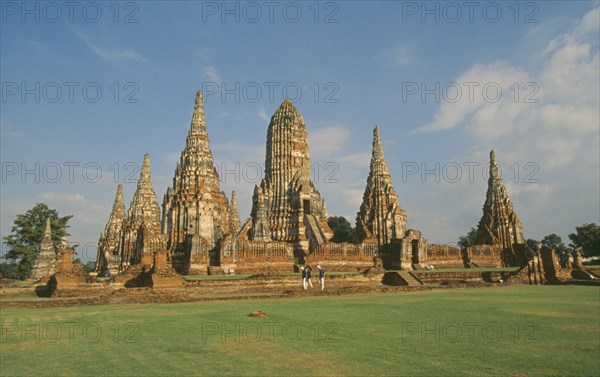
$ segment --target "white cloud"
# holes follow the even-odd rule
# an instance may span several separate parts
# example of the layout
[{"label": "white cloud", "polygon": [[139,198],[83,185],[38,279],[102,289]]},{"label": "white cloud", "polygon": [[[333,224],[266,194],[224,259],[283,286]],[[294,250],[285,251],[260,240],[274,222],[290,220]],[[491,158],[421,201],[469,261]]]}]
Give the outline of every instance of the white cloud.
[{"label": "white cloud", "polygon": [[[238,140],[231,140],[224,143],[213,144],[212,148],[216,155],[227,157],[222,161],[234,161],[242,163],[255,162],[264,163],[265,153],[264,145],[256,145],[246,144]],[[219,160],[215,158],[215,162]]]},{"label": "white cloud", "polygon": [[429,84],[430,88],[438,84],[441,104],[432,122],[419,128],[415,131],[421,133],[447,130],[458,126],[472,117],[480,116],[485,120],[499,111],[504,111],[506,104],[510,105],[513,100],[511,88],[515,82],[520,83],[526,83],[531,82],[526,72],[521,68],[511,66],[506,60],[498,60],[488,65],[477,64],[451,82],[447,83],[435,83]]},{"label": "white cloud", "polygon": [[[341,163],[356,167],[361,169],[368,168],[370,163],[371,156],[371,152],[366,152],[362,153],[358,153],[343,156],[338,159]],[[365,178],[366,180],[366,175]]]},{"label": "white cloud", "polygon": [[[476,64],[453,80],[458,83],[470,81],[482,83],[491,82],[498,83],[503,89],[503,96],[498,102],[486,101],[481,95],[472,102],[463,97],[456,103],[442,102],[430,123],[416,129],[420,133],[456,130],[472,145],[462,156],[454,157],[458,161],[484,161],[489,149],[495,149],[509,194],[523,223],[526,237],[540,237],[549,233],[571,228],[585,221],[597,221],[598,200],[600,117],[600,80],[598,44],[598,7],[574,23],[568,31],[552,39],[543,50],[542,60],[527,59],[516,62],[500,60],[487,64]],[[479,212],[484,199],[485,184],[479,176],[477,181],[469,185],[463,180],[454,185],[443,181],[438,184],[429,185],[433,191],[426,194],[428,201],[418,209],[422,215],[416,217],[425,234],[435,234],[438,239],[446,233],[431,226],[436,209],[448,204],[447,198],[452,197],[452,203],[468,203],[467,207],[457,212],[474,218],[468,219],[457,217],[457,224],[453,227],[468,229],[469,224],[476,224],[479,218],[472,217],[475,211]],[[515,99],[516,89],[513,83],[519,83],[519,97]],[[521,61],[535,61],[530,67]],[[524,101],[528,94],[533,101]]]},{"label": "white cloud", "polygon": [[270,119],[266,112],[267,111],[263,108],[260,108],[258,112],[257,111],[257,116],[262,120],[266,122],[270,121]]},{"label": "white cloud", "polygon": [[404,47],[395,47],[387,50],[384,52],[385,59],[390,65],[397,66],[405,66],[413,64],[415,61],[415,59],[409,51]]},{"label": "white cloud", "polygon": [[74,221],[78,223],[83,223],[96,226],[103,226],[108,217],[109,211],[110,213],[109,207],[103,206],[92,202],[87,199],[80,193],[68,194],[63,194],[52,192],[47,192],[38,195],[38,198],[44,200],[51,208],[55,207],[61,213],[76,213],[76,219],[74,216]]},{"label": "white cloud", "polygon": [[4,137],[17,138],[23,138],[27,136],[25,133],[18,131],[11,130],[9,124],[6,122],[0,122],[0,131]]},{"label": "white cloud", "polygon": [[219,85],[222,81],[221,77],[216,67],[212,66],[205,66],[202,71],[204,75],[208,80],[206,80],[210,82],[219,83]]},{"label": "white cloud", "polygon": [[[343,189],[341,195],[342,193],[342,198],[345,205],[350,208],[354,208],[354,217],[359,210],[363,199],[364,189]],[[348,220],[353,224],[355,219],[353,218]],[[365,187],[366,185],[366,176],[365,178]]]},{"label": "white cloud", "polygon": [[50,192],[46,193],[39,194],[39,198],[50,201],[55,202],[68,202],[77,203],[81,204],[86,202],[85,198],[81,194],[77,193],[73,194],[61,194]]},{"label": "white cloud", "polygon": [[351,136],[351,132],[348,128],[341,125],[332,126],[318,129],[311,131],[309,138],[309,144],[311,155],[318,157],[325,157],[342,149]]},{"label": "white cloud", "polygon": [[79,37],[92,52],[104,60],[115,63],[115,62],[130,61],[136,61],[147,62],[147,59],[142,55],[136,51],[131,49],[123,50],[102,48],[92,41],[87,35],[80,31],[74,30],[75,34]]}]

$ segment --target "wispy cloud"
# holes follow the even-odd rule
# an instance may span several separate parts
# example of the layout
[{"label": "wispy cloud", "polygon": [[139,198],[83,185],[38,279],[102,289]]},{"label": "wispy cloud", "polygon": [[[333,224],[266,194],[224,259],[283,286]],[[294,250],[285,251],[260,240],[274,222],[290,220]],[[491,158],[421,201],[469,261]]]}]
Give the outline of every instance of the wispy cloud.
[{"label": "wispy cloud", "polygon": [[47,203],[50,207],[54,207],[58,209],[60,213],[78,213],[74,221],[85,223],[89,225],[103,225],[108,215],[109,208],[92,202],[79,193],[67,194],[52,192],[46,192],[36,196],[40,199]]},{"label": "wispy cloud", "polygon": [[212,66],[206,66],[204,67],[202,72],[204,76],[208,79],[207,81],[218,83],[221,83],[222,81],[221,77],[217,68],[211,65]]},{"label": "wispy cloud", "polygon": [[[573,24],[569,30],[554,35],[540,52],[531,52],[541,58],[520,61],[498,60],[487,64],[483,63],[473,65],[453,80],[457,83],[476,82],[480,84],[475,101],[470,101],[463,87],[463,98],[455,103],[442,102],[429,123],[417,129],[417,133],[438,132],[453,129],[463,133],[472,145],[464,156],[458,157],[455,161],[482,161],[477,168],[478,179],[471,185],[467,179],[466,169],[462,170],[463,178],[454,184],[443,179],[430,187],[429,200],[415,212],[408,201],[406,209],[416,221],[416,227],[428,234],[444,235],[446,231],[431,226],[426,220],[431,215],[415,216],[418,212],[433,211],[447,204],[447,198],[452,196],[454,203],[461,203],[463,207],[457,207],[457,224],[468,230],[466,217],[478,212],[483,199],[482,194],[485,188],[481,168],[490,149],[496,150],[510,196],[527,232],[527,237],[543,236],[544,232],[576,225],[582,218],[597,219],[598,193],[598,127],[600,123],[598,108],[600,73],[597,68],[600,64],[598,45],[598,9],[594,9]],[[502,88],[502,98],[496,102],[483,100],[481,90],[484,83],[496,83]],[[577,194],[573,194],[573,182],[577,182]],[[451,225],[447,234],[456,234]],[[527,95],[535,101],[524,101]],[[535,86],[524,87],[529,82]],[[531,60],[536,64],[527,64]]]},{"label": "wispy cloud", "polygon": [[258,112],[257,114],[260,119],[264,121],[268,121],[270,120],[268,115],[267,114],[265,109],[263,108],[261,108]]},{"label": "wispy cloud", "polygon": [[23,138],[27,136],[25,133],[18,131],[10,130],[9,126],[4,122],[0,122],[0,130],[2,134],[3,137],[18,138]]},{"label": "wispy cloud", "polygon": [[18,131],[8,131],[6,134],[6,136],[14,138],[23,138],[27,135],[23,133]]},{"label": "wispy cloud", "polygon": [[390,65],[397,66],[407,66],[413,64],[415,60],[414,56],[409,52],[407,48],[403,47],[396,47],[388,49],[384,52],[384,57],[386,62]]},{"label": "wispy cloud", "polygon": [[79,37],[92,52],[104,60],[113,63],[121,62],[126,61],[136,61],[147,62],[147,59],[141,54],[134,50],[130,49],[123,50],[115,49],[108,49],[101,47],[92,41],[87,35],[82,32],[78,30],[74,29],[74,33]]},{"label": "wispy cloud", "polygon": [[351,133],[349,129],[341,125],[337,125],[313,130],[309,136],[310,149],[312,154],[318,157],[321,156],[327,156],[334,152],[339,151],[346,143],[350,139]]},{"label": "wispy cloud", "polygon": [[[563,126],[572,124],[577,129],[591,129],[591,125],[597,126],[597,106],[599,74],[598,70],[599,58],[597,47],[598,23],[598,8],[590,11],[569,30],[550,41],[543,53],[545,60],[541,72],[535,73],[535,68],[523,67],[504,60],[497,60],[491,64],[476,64],[452,81],[462,87],[462,96],[456,101],[443,100],[431,123],[418,128],[416,132],[421,133],[447,130],[460,126],[466,126],[478,131],[480,136],[495,137],[505,133],[520,123],[530,124],[534,122],[541,123],[539,127],[544,127],[546,123],[531,117],[546,113],[552,113],[562,118]],[[498,101],[491,101],[486,97],[483,89],[486,84],[492,84],[502,90]],[[476,84],[473,97],[469,95],[470,90],[464,83]],[[565,119],[567,114],[572,115],[572,121]]]},{"label": "wispy cloud", "polygon": [[[505,60],[498,60],[489,64],[477,64],[459,76],[450,83],[437,83],[439,90],[445,96],[432,122],[417,129],[416,132],[422,133],[448,130],[463,124],[471,118],[480,116],[487,119],[487,115],[501,111],[505,113],[506,107],[514,108],[519,106],[512,107],[509,88],[515,83],[525,83],[533,81],[522,68],[513,66]],[[502,92],[498,96],[494,90],[499,87]],[[446,93],[445,88],[450,88],[454,91]],[[491,88],[487,93],[483,88]],[[452,100],[446,100],[447,96]]]}]

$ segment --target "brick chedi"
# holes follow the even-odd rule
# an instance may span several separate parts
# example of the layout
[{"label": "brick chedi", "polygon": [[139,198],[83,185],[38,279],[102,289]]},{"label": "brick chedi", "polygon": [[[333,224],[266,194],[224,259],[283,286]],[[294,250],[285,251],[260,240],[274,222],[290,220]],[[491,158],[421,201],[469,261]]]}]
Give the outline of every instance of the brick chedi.
[{"label": "brick chedi", "polygon": [[236,234],[240,229],[241,224],[240,221],[239,212],[237,204],[237,199],[236,192],[232,191],[231,201],[230,201],[228,210],[229,226],[229,233]]},{"label": "brick chedi", "polygon": [[54,295],[60,295],[59,290],[78,288],[85,284],[87,275],[80,264],[73,263],[74,250],[68,247],[67,239],[65,234],[58,248],[56,273],[48,280],[47,286]]},{"label": "brick chedi", "polygon": [[123,223],[126,215],[122,189],[122,185],[118,184],[113,207],[103,233],[100,236],[98,243],[98,255],[96,261],[96,272],[102,274],[108,271],[112,275],[119,273],[119,268],[121,261],[121,247]]},{"label": "brick chedi", "polygon": [[225,234],[239,230],[239,215],[237,215],[237,205],[232,197],[232,203],[236,208],[230,208],[227,197],[220,189],[219,176],[214,166],[213,157],[209,144],[204,111],[202,91],[197,91],[193,115],[185,146],[180,156],[180,160],[176,167],[172,187],[168,188],[163,201],[163,209],[162,232],[168,236],[168,248],[173,256],[174,263],[179,270],[186,270],[186,264],[196,264],[196,269],[203,269],[209,262],[209,254]]},{"label": "brick chedi", "polygon": [[259,186],[255,187],[251,217],[248,234],[249,239],[263,241],[282,241],[294,243],[295,249],[307,252],[326,242],[333,236],[327,224],[327,212],[324,201],[310,179],[310,161],[307,129],[303,118],[296,108],[289,100],[285,100],[272,117],[268,128],[265,167],[265,176]]},{"label": "brick chedi", "polygon": [[55,273],[57,261],[57,256],[52,239],[50,218],[47,218],[44,232],[42,240],[40,244],[39,252],[33,266],[31,273],[31,278],[38,280],[42,278],[49,277]]},{"label": "brick chedi", "polygon": [[407,218],[404,210],[400,207],[397,195],[392,185],[391,177],[389,173],[382,146],[379,128],[375,127],[373,134],[372,155],[370,165],[370,171],[367,180],[367,185],[363,197],[363,201],[356,219],[356,227],[354,237],[354,242],[362,242],[368,240],[377,240],[378,245],[388,244],[394,239],[402,239],[405,235]]},{"label": "brick chedi", "polygon": [[158,205],[151,178],[149,154],[145,154],[136,190],[129,207],[123,229],[122,267],[125,268],[129,265],[138,264],[149,264],[151,265],[154,251],[164,249],[164,238],[161,234],[160,207]]},{"label": "brick chedi", "polygon": [[483,207],[483,215],[478,226],[476,244],[483,245],[500,245],[504,248],[510,248],[515,244],[521,244],[525,242],[524,239],[522,225],[517,215],[509,198],[500,173],[499,167],[493,149],[490,153],[490,169],[485,203]]}]

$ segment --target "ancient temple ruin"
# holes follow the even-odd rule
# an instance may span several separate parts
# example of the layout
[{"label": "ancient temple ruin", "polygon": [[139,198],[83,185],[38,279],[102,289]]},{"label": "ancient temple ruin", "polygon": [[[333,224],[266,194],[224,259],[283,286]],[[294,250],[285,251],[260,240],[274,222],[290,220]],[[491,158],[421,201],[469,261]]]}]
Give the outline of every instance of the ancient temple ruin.
[{"label": "ancient temple ruin", "polygon": [[172,256],[174,267],[183,272],[206,270],[210,263],[211,254],[214,259],[218,254],[214,249],[225,234],[238,232],[240,221],[234,192],[230,204],[225,193],[220,190],[219,176],[215,168],[206,127],[202,91],[197,91],[193,115],[185,146],[180,156],[180,160],[176,167],[172,186],[168,188],[163,201],[162,232],[168,236],[167,247]]},{"label": "ancient temple ruin", "polygon": [[153,256],[153,252],[164,248],[165,240],[165,236],[161,234],[160,208],[157,201],[151,178],[150,163],[149,155],[145,154],[136,190],[129,207],[123,226],[123,232],[121,268],[124,269],[130,265],[141,264],[150,264]]},{"label": "ancient temple ruin", "polygon": [[121,247],[123,225],[126,215],[122,189],[122,185],[119,183],[111,212],[103,233],[101,233],[98,243],[98,250],[97,261],[95,269],[96,273],[104,273],[108,272],[112,275],[118,274],[121,261],[120,245]]},{"label": "ancient temple ruin", "polygon": [[483,208],[483,214],[478,226],[476,244],[467,248],[465,252],[466,265],[495,267],[517,265],[521,264],[527,249],[521,223],[509,198],[500,173],[500,169],[493,149],[490,153],[490,166],[486,198]]},{"label": "ancient temple ruin", "polygon": [[328,217],[325,203],[311,180],[310,171],[310,160],[307,129],[303,118],[296,108],[289,100],[285,100],[274,113],[268,126],[264,180],[255,188],[252,203],[251,217],[242,228],[249,239],[259,241],[281,241],[293,243],[298,257],[327,242],[333,235],[327,224]]},{"label": "ancient temple ruin", "polygon": [[127,212],[124,205],[122,189],[119,184],[111,213],[100,239],[96,272],[120,273],[121,283],[147,287],[153,284],[177,286],[181,281],[173,277],[173,269],[182,274],[209,274],[275,271],[290,271],[302,264],[324,264],[331,270],[354,270],[358,268],[419,269],[434,265],[446,267],[521,265],[524,248],[522,227],[509,199],[493,151],[491,152],[490,175],[483,216],[479,224],[477,244],[463,250],[444,244],[429,244],[420,231],[407,228],[407,215],[400,205],[385,158],[379,128],[373,130],[372,154],[362,203],[357,214],[353,242],[335,243],[330,241],[333,235],[327,223],[328,215],[324,200],[312,182],[307,125],[297,109],[288,99],[281,103],[271,118],[267,131],[264,179],[254,189],[250,217],[241,225],[235,191],[229,200],[221,188],[209,143],[202,92],[196,94],[194,110],[184,149],[176,166],[172,184],[165,193],[161,211],[152,185],[149,156],[145,155],[137,188]]},{"label": "ancient temple ruin", "polygon": [[48,277],[54,274],[55,272],[57,261],[57,256],[52,239],[50,218],[47,218],[43,236],[39,249],[39,252],[34,263],[30,277],[37,280]]},{"label": "ancient temple ruin", "polygon": [[493,149],[490,153],[490,164],[488,184],[485,203],[483,207],[483,215],[479,223],[477,233],[477,244],[499,244],[506,248],[510,247],[514,244],[524,243],[523,229],[520,221],[509,198],[501,176]]},{"label": "ancient temple ruin", "polygon": [[361,206],[356,218],[356,225],[352,243],[329,243],[319,247],[308,255],[307,260],[314,264],[325,264],[334,269],[347,269],[351,266],[361,268],[376,267],[396,268],[418,266],[426,260],[427,243],[418,230],[407,229],[407,217],[405,211],[400,207],[398,196],[392,185],[392,182],[384,155],[379,128],[375,127],[373,134],[372,151],[369,172]]},{"label": "ancient temple ruin", "polygon": [[392,240],[403,238],[406,230],[407,218],[405,212],[400,206],[396,192],[393,188],[391,178],[384,155],[379,128],[375,127],[373,133],[372,154],[369,174],[360,210],[357,215],[354,239],[357,244],[368,239],[376,239],[378,245],[389,244]]},{"label": "ancient temple ruin", "polygon": [[240,230],[241,225],[237,203],[237,199],[236,192],[232,190],[231,199],[228,209],[228,224],[229,228],[228,228],[226,233],[235,234]]}]

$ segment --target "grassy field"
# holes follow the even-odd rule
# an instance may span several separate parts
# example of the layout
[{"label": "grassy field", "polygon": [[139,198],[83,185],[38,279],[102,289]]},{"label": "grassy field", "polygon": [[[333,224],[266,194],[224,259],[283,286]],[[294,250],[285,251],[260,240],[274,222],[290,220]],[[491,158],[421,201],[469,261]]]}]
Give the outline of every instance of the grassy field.
[{"label": "grassy field", "polygon": [[[486,375],[509,376],[594,376],[600,374],[600,288],[585,286],[509,286],[495,288],[442,290],[373,295],[331,296],[148,305],[122,305],[1,311],[0,375],[5,376],[205,376],[281,376],[290,375],[309,376],[332,375],[357,376],[383,375],[394,376],[481,376]],[[266,311],[268,318],[256,318],[245,315],[254,310]]]}]

